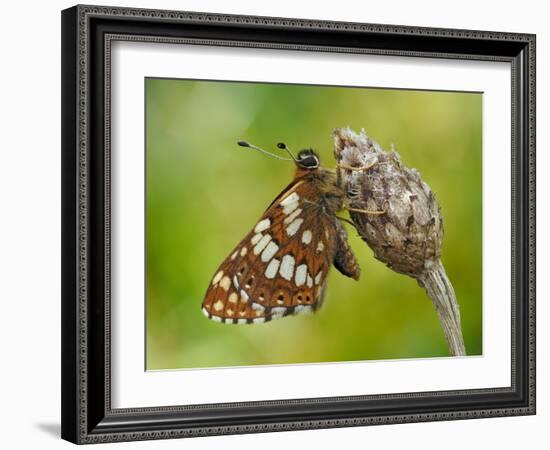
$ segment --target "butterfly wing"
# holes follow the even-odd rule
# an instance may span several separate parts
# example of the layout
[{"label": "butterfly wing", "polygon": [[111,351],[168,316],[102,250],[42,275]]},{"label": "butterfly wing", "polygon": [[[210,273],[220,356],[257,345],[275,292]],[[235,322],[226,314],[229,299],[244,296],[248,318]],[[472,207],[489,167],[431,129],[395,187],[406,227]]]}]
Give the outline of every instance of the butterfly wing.
[{"label": "butterfly wing", "polygon": [[202,306],[203,313],[211,319],[220,322],[237,324],[260,323],[292,314],[307,313],[315,311],[321,303],[327,274],[335,256],[337,232],[337,220],[325,214],[319,202],[319,194],[314,185],[305,178],[298,178],[277,197],[257,223],[254,228],[235,248],[217,270],[208,287]]}]

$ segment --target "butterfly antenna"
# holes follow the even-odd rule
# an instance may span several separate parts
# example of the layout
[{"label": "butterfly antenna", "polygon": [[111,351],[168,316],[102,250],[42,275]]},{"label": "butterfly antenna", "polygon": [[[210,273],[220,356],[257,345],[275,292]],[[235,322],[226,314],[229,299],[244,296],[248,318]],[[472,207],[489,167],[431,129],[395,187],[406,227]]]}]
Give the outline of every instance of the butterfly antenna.
[{"label": "butterfly antenna", "polygon": [[286,145],[286,144],[282,142],[278,142],[280,143],[277,143],[277,147],[284,150],[289,154],[293,161],[297,163],[298,162],[290,150]]},{"label": "butterfly antenna", "polygon": [[288,158],[284,158],[282,157],[267,151],[259,147],[249,143],[245,141],[238,141],[237,144],[242,147],[245,147],[253,149],[272,157],[282,160],[286,161],[290,161],[294,160],[295,162],[294,156],[293,158],[291,154],[292,159]]}]

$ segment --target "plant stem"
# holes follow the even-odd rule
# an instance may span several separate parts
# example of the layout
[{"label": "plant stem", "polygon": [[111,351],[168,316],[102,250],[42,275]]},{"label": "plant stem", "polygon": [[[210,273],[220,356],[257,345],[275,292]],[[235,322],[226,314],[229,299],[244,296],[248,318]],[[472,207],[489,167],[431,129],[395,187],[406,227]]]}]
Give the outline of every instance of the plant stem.
[{"label": "plant stem", "polygon": [[466,355],[463,337],[462,333],[459,308],[453,287],[448,278],[444,268],[439,258],[437,261],[427,264],[426,270],[416,278],[420,285],[425,288],[435,307],[448,344],[450,354],[453,356],[462,356]]}]

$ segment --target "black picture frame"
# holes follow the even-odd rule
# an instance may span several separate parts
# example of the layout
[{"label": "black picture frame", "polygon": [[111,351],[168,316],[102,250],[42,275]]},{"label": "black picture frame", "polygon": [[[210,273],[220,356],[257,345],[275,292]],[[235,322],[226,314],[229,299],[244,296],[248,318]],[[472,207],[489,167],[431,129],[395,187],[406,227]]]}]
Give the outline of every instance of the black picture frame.
[{"label": "black picture frame", "polygon": [[[535,414],[535,35],[525,34],[243,16],[78,5],[62,12],[62,438],[78,444],[90,443],[322,428]],[[512,69],[512,174],[512,262],[512,370],[510,387],[485,389],[302,399],[224,404],[118,409],[111,408],[110,301],[110,193],[109,100],[110,43],[114,40],[139,40],[153,42],[189,42],[216,45],[340,52],[510,62]]]}]

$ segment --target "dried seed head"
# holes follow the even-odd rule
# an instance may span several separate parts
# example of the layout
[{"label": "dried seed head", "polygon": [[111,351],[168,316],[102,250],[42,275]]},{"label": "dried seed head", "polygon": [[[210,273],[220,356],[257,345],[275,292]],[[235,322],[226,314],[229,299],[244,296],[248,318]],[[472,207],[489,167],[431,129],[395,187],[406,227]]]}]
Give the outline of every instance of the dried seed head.
[{"label": "dried seed head", "polygon": [[439,260],[443,235],[443,222],[439,206],[432,191],[426,183],[421,180],[420,175],[416,169],[410,169],[403,165],[398,154],[394,151],[386,152],[362,130],[359,134],[348,128],[340,128],[333,131],[335,159],[339,165],[358,167],[372,166],[369,170],[359,171],[338,167],[339,182],[347,193],[352,208],[373,211],[386,211],[380,215],[350,212],[353,221],[362,237],[373,250],[376,257],[394,270],[417,278]]}]

